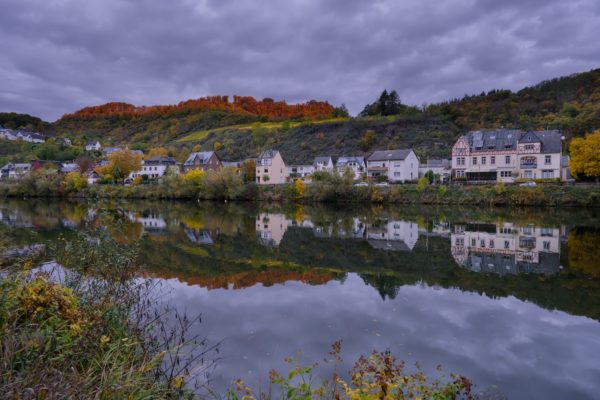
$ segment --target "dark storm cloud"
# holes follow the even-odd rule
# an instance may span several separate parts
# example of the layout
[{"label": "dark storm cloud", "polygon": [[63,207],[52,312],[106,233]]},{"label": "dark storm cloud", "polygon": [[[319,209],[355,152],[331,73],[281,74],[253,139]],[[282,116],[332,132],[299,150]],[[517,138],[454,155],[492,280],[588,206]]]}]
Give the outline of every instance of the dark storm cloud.
[{"label": "dark storm cloud", "polygon": [[384,88],[397,88],[404,102],[415,104],[438,101],[494,88],[516,89],[552,77],[588,70],[599,66],[600,56],[597,28],[600,24],[600,3],[595,0],[564,1],[551,0],[513,1],[471,0],[427,1],[289,0],[240,1],[186,0],[159,1],[139,0],[4,0],[0,17],[0,110],[26,112],[53,119],[84,106],[110,101],[125,101],[137,104],[174,103],[187,98],[218,94],[238,94],[298,101],[325,99],[335,104],[346,103],[354,114]]}]

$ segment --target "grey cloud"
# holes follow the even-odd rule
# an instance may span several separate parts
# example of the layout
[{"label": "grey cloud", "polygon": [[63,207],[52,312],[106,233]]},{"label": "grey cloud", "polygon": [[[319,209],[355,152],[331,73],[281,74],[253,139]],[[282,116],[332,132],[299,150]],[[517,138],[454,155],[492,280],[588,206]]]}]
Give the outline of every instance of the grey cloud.
[{"label": "grey cloud", "polygon": [[595,0],[568,2],[535,0],[531,1],[453,0],[447,2],[378,0],[370,2],[333,0],[325,1],[245,1],[179,0],[167,2],[120,0],[104,0],[47,2],[39,0],[5,0],[0,20],[0,110],[25,112],[51,119],[85,106],[110,101],[126,101],[138,104],[174,103],[192,97],[219,94],[236,94],[300,101],[323,99],[335,104],[346,103],[354,114],[376,97],[383,88],[396,89],[404,101],[413,104],[432,102],[497,88],[516,89],[545,79],[599,67],[600,44],[596,39],[600,18],[600,8]]}]

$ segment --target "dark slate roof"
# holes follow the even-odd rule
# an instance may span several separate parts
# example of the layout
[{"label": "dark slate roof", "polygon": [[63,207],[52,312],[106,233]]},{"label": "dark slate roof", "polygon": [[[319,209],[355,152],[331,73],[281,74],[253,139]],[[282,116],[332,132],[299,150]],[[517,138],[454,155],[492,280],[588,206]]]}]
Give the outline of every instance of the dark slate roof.
[{"label": "dark slate roof", "polygon": [[314,160],[314,164],[321,163],[325,163],[325,164],[329,163],[330,159],[333,163],[331,156],[316,156]]},{"label": "dark slate roof", "polygon": [[365,166],[364,157],[360,156],[341,156],[343,157],[339,157],[336,163],[337,166],[340,167],[344,166],[351,162],[356,162],[358,165]]},{"label": "dark slate roof", "polygon": [[522,137],[519,139],[519,143],[541,143],[541,139],[537,136],[535,132],[531,131],[527,131],[529,132],[524,133]]},{"label": "dark slate roof", "polygon": [[368,157],[367,161],[375,161],[398,160],[404,160],[410,153],[413,149],[396,149],[398,150],[393,150],[377,151],[373,152],[371,156]]},{"label": "dark slate roof", "polygon": [[557,130],[548,130],[546,131],[527,132],[524,137],[532,133],[536,135],[541,142],[541,153],[560,153],[562,146],[562,133]]},{"label": "dark slate roof", "polygon": [[188,158],[185,162],[184,165],[193,165],[196,158],[197,157],[199,157],[202,163],[202,164],[206,164],[210,158],[211,158],[214,153],[214,151],[205,151],[203,152],[195,152],[190,154]]},{"label": "dark slate roof", "polygon": [[279,151],[277,150],[272,149],[268,149],[268,150],[263,151],[258,158],[261,159],[271,159],[275,157]]},{"label": "dark slate roof", "polygon": [[151,158],[145,162],[145,165],[165,165],[163,164],[172,165],[176,165],[177,161],[172,157],[158,156]]},{"label": "dark slate roof", "polygon": [[522,132],[518,130],[498,129],[500,130],[478,131],[474,131],[468,132],[465,136],[470,148],[471,152],[495,150],[499,151],[508,150],[516,150],[517,146],[517,142]]}]

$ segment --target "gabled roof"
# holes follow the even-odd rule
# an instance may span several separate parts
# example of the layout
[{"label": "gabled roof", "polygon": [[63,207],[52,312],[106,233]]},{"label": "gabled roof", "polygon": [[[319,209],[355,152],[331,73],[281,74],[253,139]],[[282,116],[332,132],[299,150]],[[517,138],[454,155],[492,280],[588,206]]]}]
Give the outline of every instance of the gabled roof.
[{"label": "gabled roof", "polygon": [[206,164],[210,158],[211,158],[214,153],[214,151],[206,151],[202,152],[197,152],[191,153],[187,160],[185,161],[184,165],[194,165],[194,162],[198,157],[202,164]]},{"label": "gabled roof", "polygon": [[261,159],[271,159],[275,157],[279,152],[278,150],[270,149],[263,151],[258,158]]},{"label": "gabled roof", "polygon": [[321,163],[323,163],[328,164],[330,161],[333,162],[331,156],[316,156],[314,160],[314,164]]},{"label": "gabled roof", "polygon": [[451,166],[451,161],[447,159],[427,159],[426,163],[421,165],[422,167],[431,168],[450,168]]},{"label": "gabled roof", "polygon": [[519,139],[519,143],[541,143],[541,139],[537,136],[535,132],[531,131],[524,133],[523,136]]},{"label": "gabled roof", "polygon": [[99,145],[100,144],[99,141],[95,140],[97,141],[91,141],[87,142],[86,146],[95,146],[97,144]]},{"label": "gabled roof", "polygon": [[412,149],[397,149],[395,150],[375,151],[368,157],[367,161],[376,161],[397,160],[404,160],[412,151]]},{"label": "gabled roof", "polygon": [[354,162],[360,165],[364,166],[365,162],[364,157],[360,156],[342,156],[337,159],[336,164],[339,167],[344,166],[351,162]]},{"label": "gabled roof", "polygon": [[74,163],[63,163],[60,169],[61,172],[67,172],[65,173],[73,172],[78,170],[78,165]]},{"label": "gabled roof", "polygon": [[562,133],[557,130],[548,130],[544,131],[540,131],[532,132],[540,139],[541,143],[541,153],[560,153],[562,146]]}]

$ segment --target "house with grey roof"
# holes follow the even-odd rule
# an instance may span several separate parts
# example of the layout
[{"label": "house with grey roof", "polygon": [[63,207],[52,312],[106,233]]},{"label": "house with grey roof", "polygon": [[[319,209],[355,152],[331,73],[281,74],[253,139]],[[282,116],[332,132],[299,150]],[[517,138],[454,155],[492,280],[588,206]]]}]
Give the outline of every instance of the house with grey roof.
[{"label": "house with grey roof", "polygon": [[89,152],[94,151],[99,151],[101,148],[102,147],[99,141],[90,141],[86,143],[85,150]]},{"label": "house with grey roof", "polygon": [[434,175],[439,176],[439,180],[442,182],[449,180],[451,175],[451,159],[427,159],[426,163],[421,163],[419,166],[419,177],[425,176],[430,170]]},{"label": "house with grey roof", "polygon": [[334,165],[333,160],[331,156],[316,156],[313,163],[314,169],[316,171],[333,171],[334,167]]},{"label": "house with grey roof", "polygon": [[197,169],[204,171],[212,170],[214,171],[220,169],[223,165],[214,151],[203,151],[199,152],[195,152],[191,153],[183,165],[183,168],[186,172],[190,170]]},{"label": "house with grey roof", "polygon": [[337,159],[336,164],[336,169],[341,173],[345,169],[351,169],[354,174],[356,180],[360,180],[366,171],[366,166],[365,162],[364,157],[360,156],[342,156]]},{"label": "house with grey roof", "polygon": [[418,179],[419,160],[415,153],[412,149],[396,149],[392,150],[375,151],[367,159],[367,176],[372,179],[384,179],[390,182],[404,182]]},{"label": "house with grey roof", "polygon": [[562,132],[556,130],[540,131],[500,130],[472,131],[459,138],[452,149],[452,175],[454,179],[481,182],[514,182],[516,178],[527,179],[561,179]]}]

